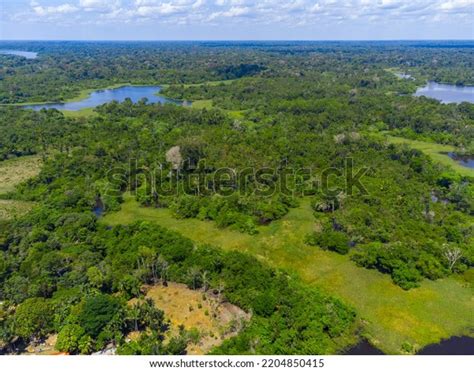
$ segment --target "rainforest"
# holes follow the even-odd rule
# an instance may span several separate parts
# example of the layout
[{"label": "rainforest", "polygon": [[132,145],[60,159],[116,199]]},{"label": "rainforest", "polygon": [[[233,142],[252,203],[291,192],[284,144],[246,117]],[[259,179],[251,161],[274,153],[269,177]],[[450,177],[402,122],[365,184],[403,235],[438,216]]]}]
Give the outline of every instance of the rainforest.
[{"label": "rainforest", "polygon": [[[457,336],[472,344],[474,263],[474,100],[468,89],[474,86],[474,45],[473,41],[273,42],[152,42],[0,41],[0,49],[25,53],[0,53],[0,354],[203,354],[347,354],[362,341],[385,354],[416,354],[427,346]],[[415,93],[431,81],[467,91],[458,102],[449,103]],[[94,93],[108,97],[96,104],[67,106],[68,102],[93,102]],[[146,97],[133,87],[146,90]]]}]

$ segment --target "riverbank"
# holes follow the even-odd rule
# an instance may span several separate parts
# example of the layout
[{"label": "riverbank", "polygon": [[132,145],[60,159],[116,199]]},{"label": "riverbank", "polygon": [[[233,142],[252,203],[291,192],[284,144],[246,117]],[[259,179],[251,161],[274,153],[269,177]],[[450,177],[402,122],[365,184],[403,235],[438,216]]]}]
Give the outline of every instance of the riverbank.
[{"label": "riverbank", "polygon": [[474,169],[463,166],[448,155],[449,152],[456,152],[457,148],[453,146],[435,143],[408,139],[394,136],[386,135],[385,137],[389,143],[402,145],[404,144],[421,151],[430,157],[435,161],[443,165],[450,167],[460,175],[465,176],[474,177]]},{"label": "riverbank", "polygon": [[163,86],[159,84],[136,84],[124,82],[125,83],[118,83],[105,86],[104,87],[90,88],[80,90],[77,96],[67,99],[60,101],[34,101],[18,103],[4,103],[0,104],[0,106],[20,106],[18,107],[33,105],[53,104],[70,103],[78,102],[87,98],[93,93],[99,91],[105,90],[116,89],[123,87],[130,86],[158,86],[156,85]]}]

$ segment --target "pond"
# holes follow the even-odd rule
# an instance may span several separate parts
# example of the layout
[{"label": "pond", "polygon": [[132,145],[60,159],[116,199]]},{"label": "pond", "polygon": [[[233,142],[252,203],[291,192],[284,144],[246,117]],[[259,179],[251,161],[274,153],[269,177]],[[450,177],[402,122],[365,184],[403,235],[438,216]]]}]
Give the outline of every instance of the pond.
[{"label": "pond", "polygon": [[474,355],[474,338],[465,336],[460,337],[452,337],[439,343],[429,345],[419,351],[417,354],[422,355]]},{"label": "pond", "polygon": [[[423,348],[416,355],[474,355],[474,337],[463,336],[459,337],[454,336],[435,344],[431,344]],[[345,352],[344,355],[385,355],[382,351],[378,349],[364,339],[356,345]]]},{"label": "pond", "polygon": [[417,96],[425,96],[431,98],[437,99],[443,103],[456,103],[467,102],[474,103],[474,86],[460,86],[449,84],[442,84],[430,81],[426,86],[418,88],[414,95]]},{"label": "pond", "polygon": [[457,162],[462,166],[474,169],[474,156],[463,155],[459,155],[453,152],[448,152],[447,155],[451,158]]},{"label": "pond", "polygon": [[384,353],[380,350],[376,348],[372,345],[366,340],[364,339],[353,347],[348,350],[343,354],[346,355],[384,355]]},{"label": "pond", "polygon": [[22,107],[37,110],[53,108],[60,110],[76,111],[87,108],[91,108],[114,101],[123,102],[126,98],[130,98],[135,103],[144,98],[148,99],[148,103],[163,103],[184,104],[180,101],[167,98],[162,96],[156,95],[162,88],[159,86],[124,86],[117,88],[100,90],[92,92],[88,97],[82,100],[73,102],[59,103],[31,104]]},{"label": "pond", "polygon": [[24,51],[16,50],[1,50],[0,48],[0,54],[14,55],[23,57],[27,59],[33,59],[37,58],[37,54],[39,53],[33,52]]}]

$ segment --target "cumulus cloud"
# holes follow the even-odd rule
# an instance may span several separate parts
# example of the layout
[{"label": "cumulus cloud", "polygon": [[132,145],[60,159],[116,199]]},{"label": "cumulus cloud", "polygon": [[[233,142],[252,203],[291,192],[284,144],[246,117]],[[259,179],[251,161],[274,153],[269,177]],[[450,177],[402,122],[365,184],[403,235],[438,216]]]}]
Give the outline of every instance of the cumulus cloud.
[{"label": "cumulus cloud", "polygon": [[80,9],[75,6],[67,3],[55,6],[42,6],[38,3],[36,1],[32,1],[30,5],[37,16],[49,16],[65,14],[73,13],[78,11]]},{"label": "cumulus cloud", "polygon": [[[251,19],[249,26],[254,27],[257,23],[294,27],[316,23],[347,23],[356,21],[370,23],[402,20],[416,22],[421,20],[425,21],[457,18],[467,20],[474,12],[474,0],[312,0],[137,0],[70,0],[58,6],[57,0],[35,0],[31,2],[29,10],[30,14],[45,18],[53,16],[60,19],[61,15],[66,19],[68,14],[74,13],[77,21],[98,22],[142,22],[148,20],[202,25],[235,22],[245,22],[245,19]],[[26,14],[23,9],[21,14]]]},{"label": "cumulus cloud", "polygon": [[440,4],[439,7],[442,11],[467,11],[471,13],[472,16],[474,13],[474,0],[451,0],[449,1],[445,1]]}]

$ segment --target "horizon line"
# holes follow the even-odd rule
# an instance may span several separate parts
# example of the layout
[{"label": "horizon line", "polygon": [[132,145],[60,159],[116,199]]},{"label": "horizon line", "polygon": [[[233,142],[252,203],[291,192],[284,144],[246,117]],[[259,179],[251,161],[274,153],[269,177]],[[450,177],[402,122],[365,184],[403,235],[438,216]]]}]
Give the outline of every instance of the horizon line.
[{"label": "horizon line", "polygon": [[116,42],[365,42],[398,41],[453,41],[474,42],[474,38],[468,39],[452,39],[448,38],[444,39],[406,39],[389,38],[385,39],[0,39],[0,42],[17,41],[81,41],[88,42],[86,41]]}]

